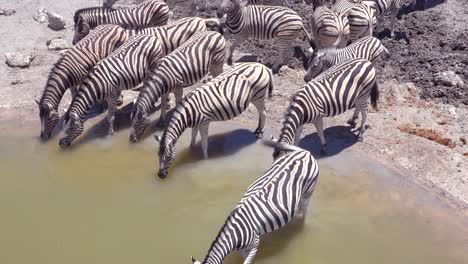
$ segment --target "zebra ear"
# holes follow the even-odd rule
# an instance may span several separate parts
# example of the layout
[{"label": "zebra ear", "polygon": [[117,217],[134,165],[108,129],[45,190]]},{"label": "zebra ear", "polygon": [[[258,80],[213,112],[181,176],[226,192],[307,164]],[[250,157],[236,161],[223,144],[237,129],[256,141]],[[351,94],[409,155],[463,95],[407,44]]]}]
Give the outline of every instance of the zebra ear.
[{"label": "zebra ear", "polygon": [[195,264],[199,264],[201,263],[192,256],[191,257],[192,263]]},{"label": "zebra ear", "polygon": [[153,136],[154,138],[158,143],[161,142],[161,136],[154,134]]}]

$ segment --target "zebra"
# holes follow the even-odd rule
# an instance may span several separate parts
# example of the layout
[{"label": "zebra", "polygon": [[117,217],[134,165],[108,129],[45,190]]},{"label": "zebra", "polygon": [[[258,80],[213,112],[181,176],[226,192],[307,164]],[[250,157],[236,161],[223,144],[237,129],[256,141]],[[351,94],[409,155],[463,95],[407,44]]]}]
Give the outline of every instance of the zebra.
[{"label": "zebra", "polygon": [[73,97],[76,92],[74,87],[79,86],[86,75],[99,61],[105,58],[128,39],[124,29],[116,25],[101,25],[96,28],[78,44],[69,49],[54,65],[47,79],[46,85],[40,99],[36,99],[39,109],[39,115],[41,122],[41,131],[40,136],[42,140],[48,140],[59,120],[59,114],[58,109],[60,102],[68,88],[71,88]]},{"label": "zebra", "polygon": [[[362,118],[361,125],[358,137],[358,141],[362,141],[367,117],[367,109],[369,94],[370,94],[372,107],[376,108],[379,94],[376,78],[375,70],[371,62],[365,59],[350,59],[341,62],[326,71],[302,87],[293,97],[286,112],[278,142],[282,144],[292,144],[297,145],[304,124],[313,123],[316,127],[318,135],[320,139],[323,153],[326,153],[326,143],[323,130],[323,117],[332,117],[343,113],[347,110],[355,107],[354,115],[348,121],[349,124],[354,125],[360,111]],[[282,153],[277,148],[272,157],[276,157]]]},{"label": "zebra", "polygon": [[339,0],[332,6],[332,10],[339,14],[347,16],[349,24],[350,30],[350,40],[353,42],[365,35],[372,36],[373,34],[373,29],[377,22],[375,13],[374,9],[369,6],[364,4],[354,3],[347,0]]},{"label": "zebra", "polygon": [[156,0],[146,0],[146,1],[133,8],[119,9],[96,7],[80,9],[74,13],[75,32],[73,40],[73,44],[77,43],[85,36],[89,33],[89,31],[98,25],[103,24],[116,24],[126,28],[142,28],[166,25],[169,18],[169,9],[166,3]]},{"label": "zebra", "polygon": [[302,30],[305,33],[310,44],[314,45],[313,40],[305,28],[301,18],[297,13],[287,7],[248,5],[244,0],[224,0],[217,11],[218,18],[222,18],[226,13],[226,27],[233,40],[228,52],[227,59],[228,64],[232,65],[232,57],[234,50],[244,42],[247,38],[264,39],[277,39],[280,52],[281,56],[278,62],[273,65],[272,69],[274,73],[277,73],[282,65],[286,64],[291,58],[293,54],[291,43]]},{"label": "zebra", "polygon": [[269,69],[265,66],[259,63],[244,63],[236,65],[205,85],[188,95],[177,106],[162,137],[154,136],[159,143],[159,158],[160,164],[158,176],[164,179],[167,175],[168,169],[175,158],[175,145],[178,139],[187,128],[191,127],[192,131],[191,148],[195,145],[198,132],[200,133],[202,150],[204,159],[208,159],[208,131],[210,122],[229,120],[234,118],[239,115],[252,103],[258,111],[259,115],[258,127],[254,132],[257,138],[261,138],[264,132],[266,116],[265,97],[268,89],[268,94],[271,94],[273,87],[273,76]]},{"label": "zebra", "polygon": [[152,69],[143,83],[143,87],[136,101],[131,115],[132,123],[130,135],[130,141],[135,142],[139,139],[149,125],[150,121],[149,114],[152,107],[161,96],[161,116],[159,124],[163,126],[167,103],[167,99],[170,92],[174,93],[176,98],[176,103],[180,102],[183,92],[182,88],[192,85],[198,82],[209,72],[215,77],[222,73],[225,56],[226,45],[224,37],[220,33],[209,31],[196,33],[185,43],[161,60],[156,67]]},{"label": "zebra", "polygon": [[319,48],[330,47],[345,47],[349,39],[350,31],[349,22],[347,16],[342,14],[339,14],[329,8],[325,6],[320,6],[315,9],[311,18],[312,32],[315,36],[316,41],[317,40]]},{"label": "zebra", "polygon": [[383,23],[383,17],[386,13],[390,12],[390,22],[391,20],[390,29],[390,34],[393,39],[395,35],[394,32],[394,26],[398,12],[404,6],[409,6],[409,5],[413,6],[416,4],[416,0],[364,0],[363,3],[370,6],[375,9],[376,14],[378,19],[377,28]]},{"label": "zebra", "polygon": [[95,103],[100,102],[107,101],[108,107],[107,121],[109,125],[108,132],[111,136],[114,132],[113,125],[116,109],[116,102],[120,95],[122,90],[132,88],[139,84],[143,79],[149,68],[153,67],[162,56],[161,47],[156,37],[145,35],[139,35],[132,37],[113,53],[108,57],[96,65],[96,66],[87,76],[73,100],[65,118],[66,126],[66,136],[60,140],[59,145],[63,148],[69,147],[74,139],[80,135],[83,131],[83,123],[86,115],[89,110]]},{"label": "zebra", "polygon": [[310,82],[314,78],[334,65],[344,60],[354,58],[359,58],[366,59],[372,62],[374,62],[382,57],[388,57],[390,53],[384,46],[378,38],[367,36],[362,38],[348,46],[340,49],[332,48],[328,48],[314,51],[309,59],[308,68],[307,72],[304,78],[305,82]]},{"label": "zebra", "polygon": [[318,182],[319,170],[317,162],[309,151],[302,150],[290,151],[274,160],[266,172],[251,184],[241,200],[226,219],[218,234],[212,243],[204,260],[200,262],[191,256],[193,264],[220,264],[228,254],[235,250],[239,250],[244,259],[244,264],[252,264],[260,242],[260,236],[277,230],[287,225],[300,212],[304,222],[307,217],[313,192]]},{"label": "zebra", "polygon": [[180,46],[196,33],[203,31],[207,31],[207,24],[216,25],[219,29],[220,25],[219,20],[215,18],[211,19],[208,19],[196,17],[190,17],[177,20],[165,26],[157,27],[146,28],[134,30],[128,30],[127,33],[130,36],[138,35],[143,34],[156,36],[159,40],[162,46],[163,57],[170,53],[175,49]]}]

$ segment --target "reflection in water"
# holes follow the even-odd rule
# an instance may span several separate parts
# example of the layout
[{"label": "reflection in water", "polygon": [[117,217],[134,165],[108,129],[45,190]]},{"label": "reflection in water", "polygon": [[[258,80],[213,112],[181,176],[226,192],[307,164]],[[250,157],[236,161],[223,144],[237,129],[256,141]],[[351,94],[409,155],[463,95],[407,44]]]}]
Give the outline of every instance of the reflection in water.
[{"label": "reflection in water", "polygon": [[[209,149],[212,159],[201,161],[201,149],[188,149],[188,133],[177,143],[178,158],[168,178],[161,181],[154,176],[157,170],[156,144],[151,137],[136,145],[128,143],[128,130],[119,132],[112,138],[93,139],[69,151],[61,151],[54,140],[45,145],[35,140],[34,130],[24,129],[24,135],[0,135],[0,220],[0,262],[9,264],[32,263],[42,264],[125,263],[190,263],[190,254],[202,259],[226,217],[242,196],[245,190],[270,164],[272,151],[255,142],[254,135],[248,130],[229,130],[227,138],[221,135],[211,137]],[[392,263],[468,263],[468,235],[466,222],[454,215],[429,194],[379,166],[353,156],[345,151],[334,157],[320,160],[321,174],[312,202],[311,216],[304,224],[298,218],[287,227],[262,239],[256,263],[361,263]],[[225,263],[241,263],[240,257],[233,253]],[[225,124],[213,124],[211,131],[219,131]]]}]

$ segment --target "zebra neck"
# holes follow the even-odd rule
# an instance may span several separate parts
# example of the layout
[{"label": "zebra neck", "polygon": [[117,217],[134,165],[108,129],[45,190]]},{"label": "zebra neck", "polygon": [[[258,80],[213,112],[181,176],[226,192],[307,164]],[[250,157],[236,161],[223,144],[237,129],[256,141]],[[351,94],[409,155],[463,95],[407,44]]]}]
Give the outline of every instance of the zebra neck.
[{"label": "zebra neck", "polygon": [[242,7],[238,2],[239,1],[234,1],[234,7],[230,10],[227,13],[226,21],[226,25],[230,33],[235,34],[239,34],[243,29],[245,25],[246,7]]},{"label": "zebra neck", "polygon": [[59,74],[55,73],[51,73],[48,80],[41,99],[41,104],[47,104],[54,109],[57,110],[59,106],[60,102],[64,95],[68,87],[67,86],[62,80],[67,78],[60,77]]},{"label": "zebra neck", "polygon": [[148,113],[153,105],[160,99],[161,99],[162,95],[172,92],[176,84],[173,78],[168,78],[163,75],[157,68],[155,73],[147,77],[143,84],[143,88],[137,100],[137,108]]},{"label": "zebra neck", "polygon": [[283,126],[281,130],[281,133],[279,137],[279,142],[289,144],[293,144],[297,128],[303,123],[303,117],[304,115],[303,110],[301,106],[294,102],[294,98],[285,116],[285,120],[283,122]]},{"label": "zebra neck", "polygon": [[238,243],[236,235],[233,230],[234,226],[231,226],[232,216],[232,212],[230,218],[228,218],[218,234],[216,238],[213,242],[209,250],[205,259],[202,263],[205,264],[219,264],[223,263],[225,257],[231,252],[235,249]]},{"label": "zebra neck", "polygon": [[77,115],[82,122],[83,122],[86,115],[89,110],[93,106],[85,99],[86,98],[80,94],[82,93],[78,93],[72,101],[71,105],[69,109],[69,113],[73,113]]}]

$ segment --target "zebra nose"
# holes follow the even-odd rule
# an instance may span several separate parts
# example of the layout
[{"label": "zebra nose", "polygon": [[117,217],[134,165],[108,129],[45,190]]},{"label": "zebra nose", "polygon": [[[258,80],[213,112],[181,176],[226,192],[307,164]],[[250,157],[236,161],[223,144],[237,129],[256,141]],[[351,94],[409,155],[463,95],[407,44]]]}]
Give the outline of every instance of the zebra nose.
[{"label": "zebra nose", "polygon": [[70,146],[71,144],[72,143],[65,138],[62,138],[59,142],[60,147],[62,148],[66,148]]},{"label": "zebra nose", "polygon": [[49,139],[50,137],[50,133],[41,132],[40,136],[43,141],[45,141]]},{"label": "zebra nose", "polygon": [[160,170],[158,173],[158,177],[162,179],[166,178],[168,173],[167,174],[167,170]]},{"label": "zebra nose", "polygon": [[132,143],[136,143],[137,142],[137,138],[136,135],[132,135],[130,136],[130,140]]}]

